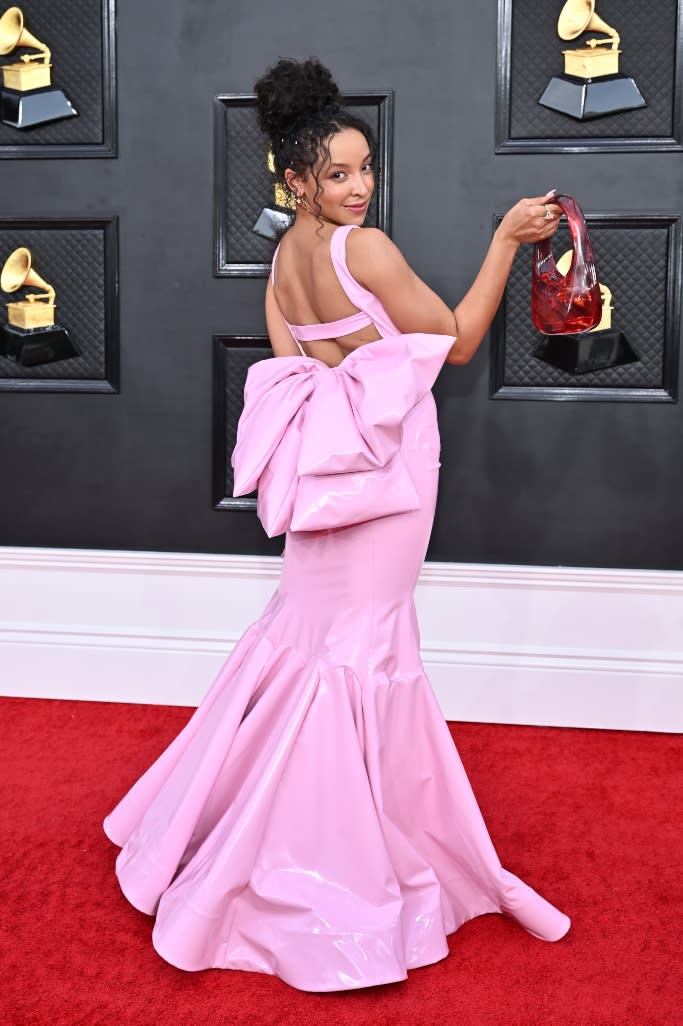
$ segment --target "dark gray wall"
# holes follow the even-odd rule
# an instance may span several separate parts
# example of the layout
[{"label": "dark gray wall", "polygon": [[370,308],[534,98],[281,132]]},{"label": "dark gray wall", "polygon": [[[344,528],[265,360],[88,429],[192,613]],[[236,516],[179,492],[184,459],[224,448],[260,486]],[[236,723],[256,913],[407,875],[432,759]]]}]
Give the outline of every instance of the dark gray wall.
[{"label": "dark gray wall", "polygon": [[[496,5],[435,0],[427,5],[349,0],[343,5],[317,0],[288,7],[270,0],[145,0],[145,4],[121,4],[118,18],[119,156],[116,160],[2,161],[2,216],[120,214],[121,395],[0,394],[0,544],[249,553],[277,553],[281,544],[267,541],[253,513],[213,511],[211,504],[211,335],[263,333],[263,279],[215,279],[212,275],[213,95],[250,91],[254,80],[276,57],[317,55],[331,67],[344,91],[394,89],[393,237],[417,271],[450,302],[455,303],[474,275],[490,238],[493,212],[554,186],[573,192],[589,210],[680,211],[683,207],[682,154],[494,155]],[[444,369],[437,387],[443,447],[441,490],[430,556],[441,560],[683,569],[683,432],[679,405],[492,401],[488,398],[488,349],[485,343],[471,366]]]}]

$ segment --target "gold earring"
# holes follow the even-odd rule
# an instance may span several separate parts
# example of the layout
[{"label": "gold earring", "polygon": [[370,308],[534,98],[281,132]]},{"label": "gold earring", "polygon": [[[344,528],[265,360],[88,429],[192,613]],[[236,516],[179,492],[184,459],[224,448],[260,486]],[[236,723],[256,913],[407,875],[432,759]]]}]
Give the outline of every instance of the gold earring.
[{"label": "gold earring", "polygon": [[300,195],[299,201],[300,205],[303,210],[311,214],[316,214],[312,207],[307,198],[305,193]]}]

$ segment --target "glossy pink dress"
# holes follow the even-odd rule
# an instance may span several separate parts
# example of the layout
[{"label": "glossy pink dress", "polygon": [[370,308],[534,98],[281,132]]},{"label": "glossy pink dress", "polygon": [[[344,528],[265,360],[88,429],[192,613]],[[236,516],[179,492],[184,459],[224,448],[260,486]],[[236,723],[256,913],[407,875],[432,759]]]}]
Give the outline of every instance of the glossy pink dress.
[{"label": "glossy pink dress", "polygon": [[187,971],[216,967],[272,973],[303,991],[343,990],[402,980],[409,969],[435,962],[448,955],[447,936],[472,916],[505,911],[538,937],[557,941],[569,927],[569,919],[500,865],[463,768],[420,661],[418,629],[412,595],[427,546],[435,505],[440,445],[431,387],[454,340],[441,335],[400,335],[377,300],[350,277],[344,255],[347,227],[333,234],[331,254],[342,286],[361,313],[330,326],[290,327],[299,340],[336,336],[372,320],[383,338],[354,351],[335,369],[306,356],[267,359],[250,368],[234,457],[236,495],[259,489],[259,515],[269,535],[287,532],[283,579],[261,618],[244,634],[189,724],[104,821],[107,834],[121,848],[116,868],[123,892],[136,908],[157,916],[152,940],[162,958]]}]

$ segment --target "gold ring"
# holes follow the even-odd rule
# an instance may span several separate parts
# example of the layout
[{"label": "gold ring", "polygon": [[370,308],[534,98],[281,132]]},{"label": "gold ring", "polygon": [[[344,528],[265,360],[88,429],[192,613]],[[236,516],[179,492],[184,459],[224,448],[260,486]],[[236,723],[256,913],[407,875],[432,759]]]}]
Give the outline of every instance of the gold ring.
[{"label": "gold ring", "polygon": [[552,220],[553,218],[553,214],[549,209],[547,205],[544,205],[545,209],[544,221],[545,220]]}]

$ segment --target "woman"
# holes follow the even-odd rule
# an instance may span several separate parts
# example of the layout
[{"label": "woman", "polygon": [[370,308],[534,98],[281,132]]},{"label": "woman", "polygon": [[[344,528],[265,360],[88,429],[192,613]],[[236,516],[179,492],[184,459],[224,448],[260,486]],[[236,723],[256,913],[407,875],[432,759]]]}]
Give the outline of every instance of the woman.
[{"label": "woman", "polygon": [[316,61],[280,61],[256,85],[260,121],[271,140],[277,174],[293,194],[297,213],[277,252],[265,299],[268,329],[275,357],[250,368],[234,457],[236,495],[258,488],[258,513],[269,535],[287,534],[282,582],[260,620],[248,629],[186,728],[104,822],[109,837],[122,848],[116,867],[124,893],[137,908],[157,916],[153,942],[162,956],[181,969],[238,968],[275,974],[297,988],[316,991],[350,989],[404,979],[408,970],[447,956],[447,936],[472,916],[504,912],[541,939],[559,940],[570,920],[500,865],[455,748],[422,668],[412,594],[427,546],[436,498],[439,440],[431,387],[443,363],[464,364],[473,356],[496,311],[517,247],[554,232],[560,211],[548,196],[521,201],[504,217],[473,286],[453,312],[412,272],[395,246],[378,229],[361,229],[372,194],[375,144],[366,125],[345,111],[329,72]]}]

